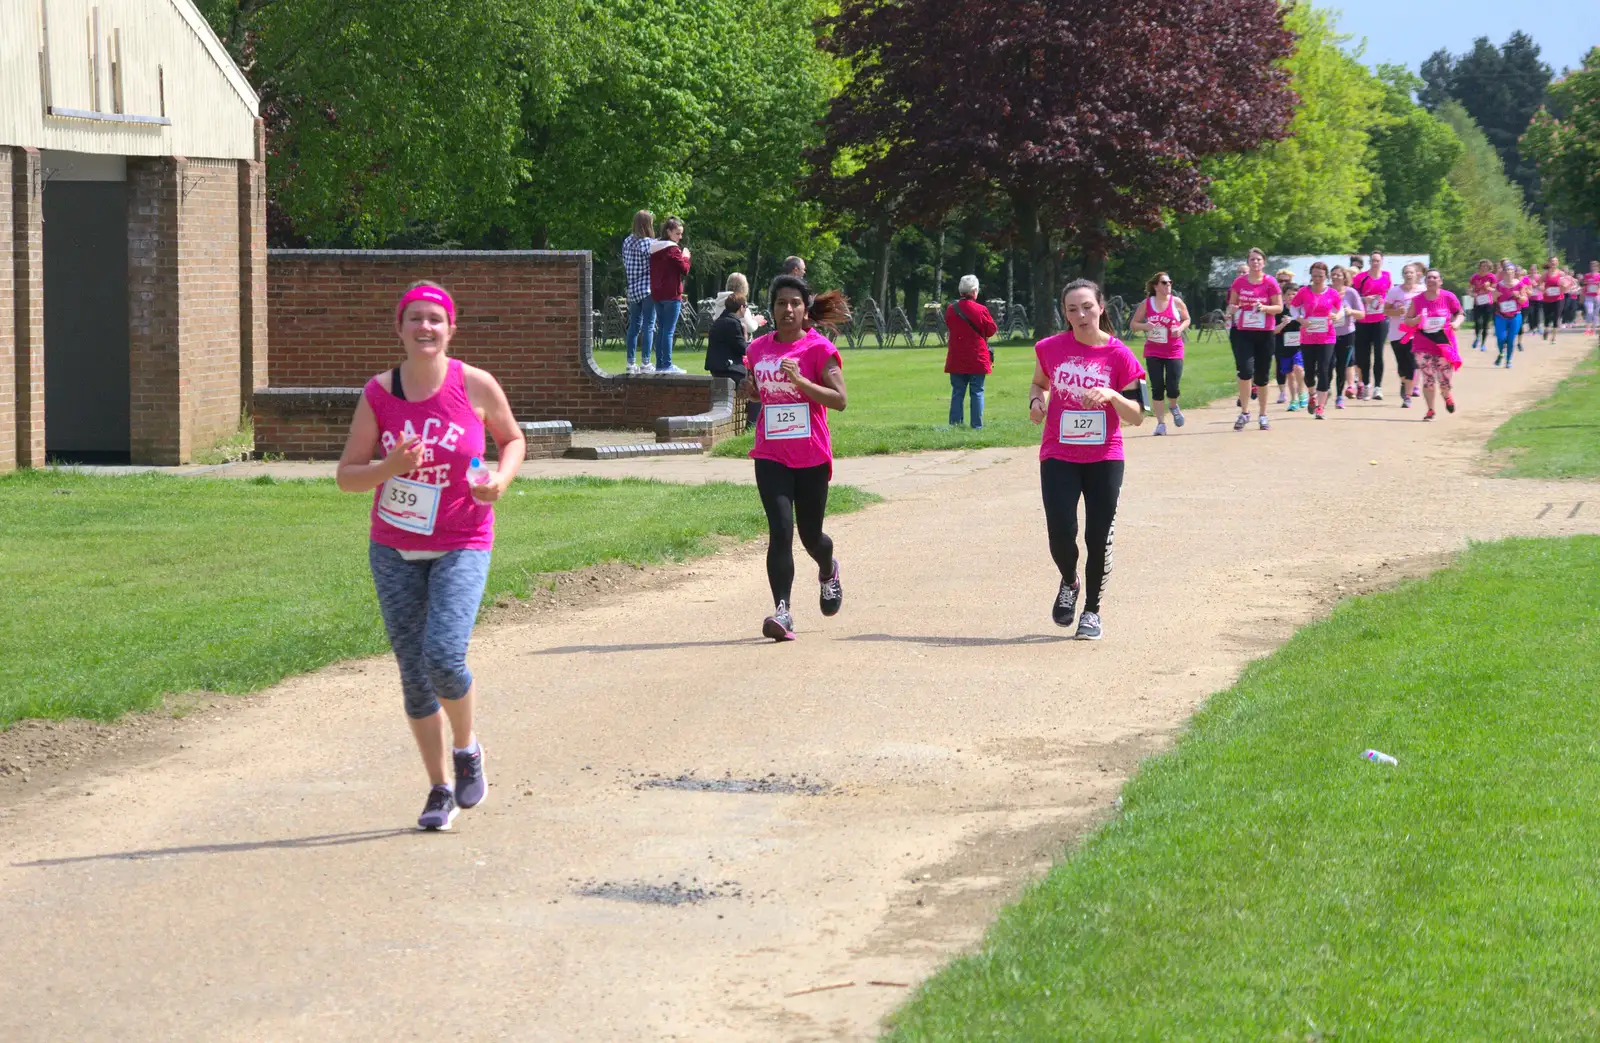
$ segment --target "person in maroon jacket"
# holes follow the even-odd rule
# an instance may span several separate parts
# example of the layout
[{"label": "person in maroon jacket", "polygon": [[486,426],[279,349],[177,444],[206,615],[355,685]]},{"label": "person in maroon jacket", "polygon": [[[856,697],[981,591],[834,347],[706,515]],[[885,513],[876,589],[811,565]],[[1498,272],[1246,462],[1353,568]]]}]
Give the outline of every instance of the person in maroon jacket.
[{"label": "person in maroon jacket", "polygon": [[656,360],[655,372],[681,374],[687,372],[673,364],[672,355],[676,327],[682,308],[684,277],[690,269],[691,253],[680,246],[685,226],[680,218],[673,216],[667,219],[663,227],[663,239],[651,241],[650,270],[651,296],[654,303],[655,325],[654,349]]},{"label": "person in maroon jacket", "polygon": [[988,309],[976,300],[980,288],[977,278],[970,274],[962,277],[958,284],[958,299],[948,308],[945,320],[950,335],[945,372],[950,375],[952,394],[948,422],[953,427],[962,425],[964,399],[971,394],[971,426],[974,431],[983,427],[984,387],[986,376],[992,371],[993,353],[986,341],[997,333],[997,326]]}]

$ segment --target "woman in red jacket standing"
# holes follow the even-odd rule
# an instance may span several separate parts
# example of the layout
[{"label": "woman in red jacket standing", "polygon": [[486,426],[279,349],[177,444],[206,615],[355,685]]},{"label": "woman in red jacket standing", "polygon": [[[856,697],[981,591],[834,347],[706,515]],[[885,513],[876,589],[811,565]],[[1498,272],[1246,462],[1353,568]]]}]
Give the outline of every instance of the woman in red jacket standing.
[{"label": "woman in red jacket standing", "polygon": [[977,430],[983,427],[984,389],[986,377],[992,371],[993,353],[986,341],[997,333],[997,325],[986,307],[976,300],[980,285],[975,275],[962,276],[958,284],[958,299],[948,308],[945,320],[950,335],[945,372],[950,375],[952,393],[948,423],[953,427],[962,425],[964,400],[970,392],[972,429]]},{"label": "woman in red jacket standing", "polygon": [[650,273],[651,295],[654,304],[656,373],[683,374],[684,370],[673,364],[672,357],[676,328],[682,309],[683,281],[690,268],[691,252],[680,246],[684,231],[683,221],[673,215],[667,219],[663,227],[663,239],[652,241],[650,248]]}]

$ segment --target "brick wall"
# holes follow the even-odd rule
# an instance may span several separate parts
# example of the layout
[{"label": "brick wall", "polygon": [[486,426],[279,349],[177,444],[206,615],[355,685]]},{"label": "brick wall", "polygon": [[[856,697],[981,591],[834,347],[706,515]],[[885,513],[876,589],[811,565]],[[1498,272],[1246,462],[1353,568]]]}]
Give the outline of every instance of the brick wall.
[{"label": "brick wall", "polygon": [[289,459],[327,459],[339,457],[349,432],[351,420],[361,393],[359,388],[270,388],[257,390],[253,397],[253,409],[255,448],[259,454],[277,454]]},{"label": "brick wall", "polygon": [[14,439],[15,466],[38,467],[45,465],[44,389],[43,220],[43,172],[37,148],[12,148],[10,186],[12,217],[11,253],[13,318],[12,351]]},{"label": "brick wall", "polygon": [[187,440],[191,451],[207,447],[236,430],[240,419],[241,309],[239,165],[236,161],[190,159],[184,163],[179,190],[178,224],[180,337],[182,353],[183,406],[188,423]]},{"label": "brick wall", "polygon": [[[0,189],[0,474],[16,469],[15,354],[15,317],[12,191]],[[13,181],[13,149],[0,146],[0,188],[9,189]]]},{"label": "brick wall", "polygon": [[129,247],[130,433],[131,460],[138,463],[177,464],[190,459],[191,447],[184,415],[184,377],[180,337],[179,244],[179,195],[187,164],[178,158],[132,158],[127,159]]},{"label": "brick wall", "polygon": [[[359,388],[374,374],[404,359],[394,328],[394,304],[407,285],[424,278],[448,287],[457,303],[458,329],[451,354],[493,373],[501,383],[519,420],[569,420],[579,427],[651,427],[660,416],[703,413],[710,400],[711,378],[701,375],[628,377],[601,373],[592,359],[591,258],[586,251],[318,251],[272,250],[268,256],[268,366],[273,387]],[[256,443],[263,447],[259,418]]]}]

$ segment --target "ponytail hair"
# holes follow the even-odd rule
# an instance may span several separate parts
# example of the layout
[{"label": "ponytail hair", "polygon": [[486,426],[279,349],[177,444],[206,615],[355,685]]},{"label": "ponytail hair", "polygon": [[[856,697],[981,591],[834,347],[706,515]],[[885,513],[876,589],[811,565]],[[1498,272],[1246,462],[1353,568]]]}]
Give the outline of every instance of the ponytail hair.
[{"label": "ponytail hair", "polygon": [[1098,325],[1101,331],[1111,335],[1115,333],[1110,320],[1102,290],[1097,283],[1087,279],[1080,278],[1067,283],[1060,294],[1061,308],[1064,318],[1066,310],[1066,297],[1075,290],[1084,289],[1091,291],[1100,309],[1100,313]]},{"label": "ponytail hair", "polygon": [[777,293],[783,289],[791,289],[799,293],[806,306],[806,317],[805,328],[809,329],[815,326],[841,327],[851,320],[851,312],[848,300],[839,290],[833,290],[819,295],[814,292],[803,278],[790,274],[779,274],[769,286],[768,307],[775,305]]}]

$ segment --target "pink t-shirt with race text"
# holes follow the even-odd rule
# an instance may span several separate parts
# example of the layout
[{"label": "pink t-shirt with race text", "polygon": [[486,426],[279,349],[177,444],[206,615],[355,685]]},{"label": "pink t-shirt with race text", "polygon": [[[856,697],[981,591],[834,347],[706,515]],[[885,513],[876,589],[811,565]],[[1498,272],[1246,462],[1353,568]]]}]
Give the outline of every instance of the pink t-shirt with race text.
[{"label": "pink t-shirt with race text", "polygon": [[1600,273],[1592,272],[1584,275],[1582,279],[1585,294],[1589,296],[1600,296]]},{"label": "pink t-shirt with race text", "polygon": [[[791,358],[797,361],[800,374],[813,383],[822,384],[826,369],[843,364],[836,346],[814,328],[792,343],[779,342],[771,332],[750,343],[744,361],[759,393],[761,406],[751,458],[771,460],[797,470],[832,463],[831,439],[824,406],[805,397],[782,369],[782,361]],[[768,437],[768,419],[774,424],[774,437]]]},{"label": "pink t-shirt with race text", "polygon": [[[1475,298],[1480,295],[1491,295],[1489,301],[1481,302],[1486,304],[1492,302],[1498,278],[1493,273],[1479,273],[1472,276],[1470,283],[1471,291]],[[1474,303],[1479,303],[1475,299]]]},{"label": "pink t-shirt with race text", "polygon": [[[1237,277],[1231,285],[1230,289],[1238,294],[1240,309],[1235,316],[1235,325],[1241,329],[1246,329],[1244,316],[1247,312],[1269,304],[1273,295],[1281,295],[1281,288],[1275,279],[1265,276],[1257,283],[1250,283],[1248,275]],[[1252,327],[1270,331],[1277,323],[1273,317],[1267,316],[1264,327]]]},{"label": "pink t-shirt with race text", "polygon": [[1296,292],[1291,302],[1301,320],[1300,331],[1302,345],[1321,345],[1335,343],[1336,333],[1332,317],[1341,308],[1341,293],[1330,286],[1326,286],[1319,294],[1309,286],[1303,286]]},{"label": "pink t-shirt with race text", "polygon": [[1123,342],[1113,336],[1105,346],[1085,345],[1069,330],[1038,341],[1035,353],[1050,386],[1040,460],[1055,459],[1073,463],[1092,463],[1124,459],[1120,419],[1113,405],[1089,406],[1081,400],[1084,389],[1103,386],[1119,392],[1146,376],[1145,368]]},{"label": "pink t-shirt with race text", "polygon": [[1374,323],[1386,320],[1383,305],[1393,284],[1389,273],[1385,271],[1375,274],[1370,271],[1356,275],[1354,286],[1362,296],[1366,313],[1360,321],[1364,323]]},{"label": "pink t-shirt with race text", "polygon": [[1557,272],[1552,274],[1548,273],[1542,277],[1542,282],[1544,289],[1544,299],[1552,301],[1562,300],[1564,294],[1561,283],[1563,277]]}]

